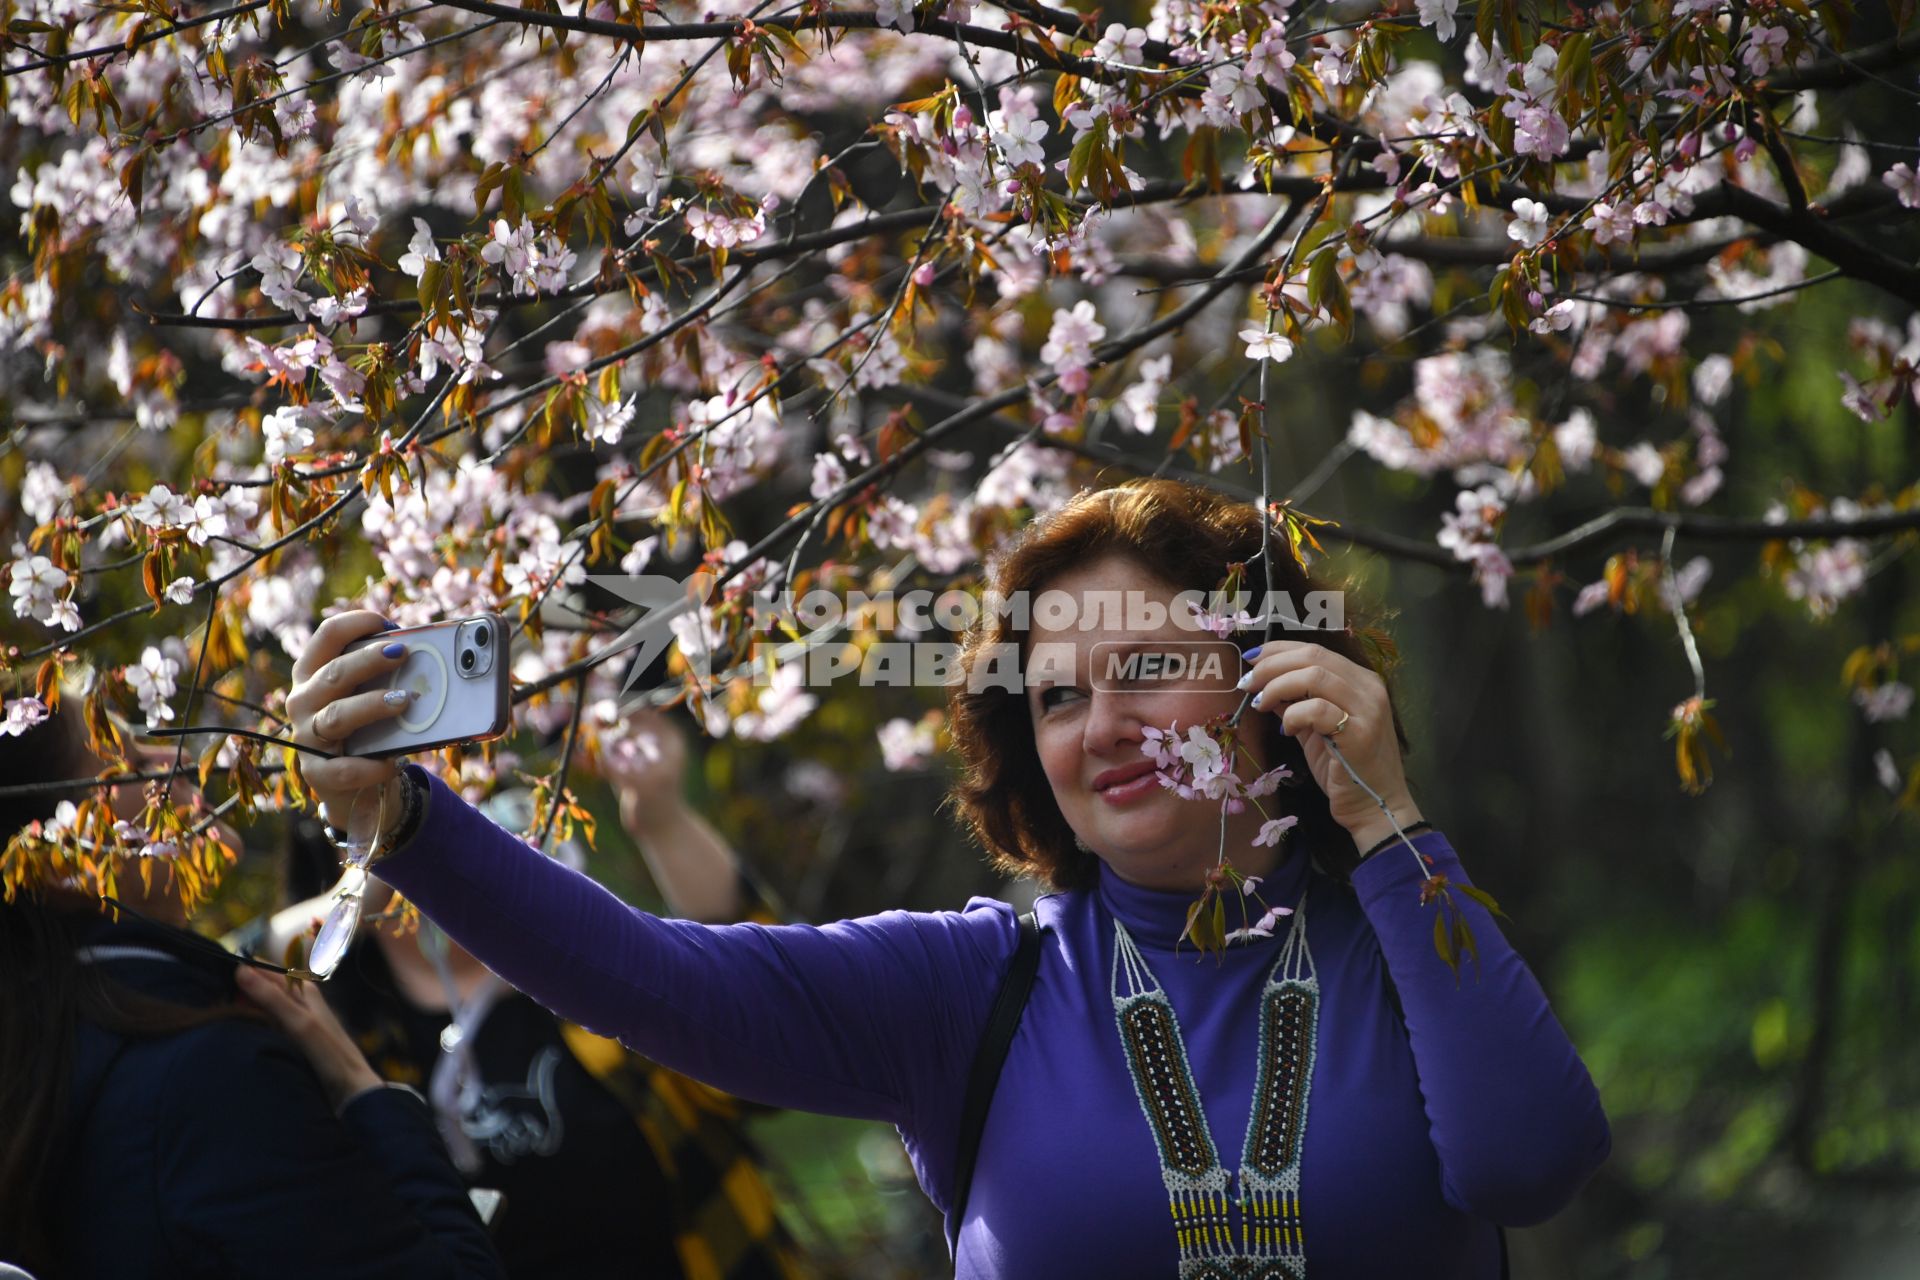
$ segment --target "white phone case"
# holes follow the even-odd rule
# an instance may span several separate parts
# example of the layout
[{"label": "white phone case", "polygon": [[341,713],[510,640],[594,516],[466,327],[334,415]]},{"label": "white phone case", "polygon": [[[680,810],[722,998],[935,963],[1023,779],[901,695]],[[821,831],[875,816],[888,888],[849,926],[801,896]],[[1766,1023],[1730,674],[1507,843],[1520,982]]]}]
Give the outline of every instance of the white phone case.
[{"label": "white phone case", "polygon": [[425,626],[376,633],[349,643],[346,651],[398,642],[408,645],[407,658],[389,675],[369,682],[354,692],[402,688],[419,695],[399,715],[362,728],[350,736],[341,749],[353,756],[383,757],[498,736],[510,723],[509,630],[498,614],[484,614],[469,618],[445,620]]}]

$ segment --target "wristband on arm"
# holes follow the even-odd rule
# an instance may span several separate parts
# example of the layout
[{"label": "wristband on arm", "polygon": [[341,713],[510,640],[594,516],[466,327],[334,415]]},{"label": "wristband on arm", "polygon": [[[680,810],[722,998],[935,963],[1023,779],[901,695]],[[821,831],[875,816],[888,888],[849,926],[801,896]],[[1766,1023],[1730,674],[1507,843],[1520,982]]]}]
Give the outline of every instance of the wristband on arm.
[{"label": "wristband on arm", "polygon": [[[1395,833],[1377,843],[1361,854],[1360,860],[1364,861],[1368,858],[1399,841],[1401,837],[1401,833]],[[1410,837],[1419,831],[1432,829],[1432,824],[1422,819],[1402,829],[1406,836]]]}]

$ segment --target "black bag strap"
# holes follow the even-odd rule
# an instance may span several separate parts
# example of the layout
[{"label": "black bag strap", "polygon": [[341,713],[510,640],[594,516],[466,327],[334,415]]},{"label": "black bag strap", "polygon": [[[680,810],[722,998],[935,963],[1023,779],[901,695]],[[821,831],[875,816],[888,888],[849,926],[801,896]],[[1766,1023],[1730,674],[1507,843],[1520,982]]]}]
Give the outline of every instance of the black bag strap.
[{"label": "black bag strap", "polygon": [[1011,1041],[1019,1025],[1039,966],[1042,933],[1035,911],[1020,915],[1018,944],[1009,970],[1001,985],[973,1061],[963,1105],[947,1234],[951,1253],[957,1252],[957,1234],[965,1213],[984,1126]]}]

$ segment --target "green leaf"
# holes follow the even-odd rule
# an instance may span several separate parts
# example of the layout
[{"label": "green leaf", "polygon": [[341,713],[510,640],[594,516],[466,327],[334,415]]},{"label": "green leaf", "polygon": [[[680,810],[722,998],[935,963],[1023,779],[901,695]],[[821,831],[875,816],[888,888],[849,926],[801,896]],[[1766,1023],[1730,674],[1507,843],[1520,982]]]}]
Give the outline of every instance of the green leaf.
[{"label": "green leaf", "polygon": [[1053,101],[1056,115],[1063,118],[1070,107],[1082,97],[1078,77],[1070,74],[1062,74],[1057,78],[1053,97]]},{"label": "green leaf", "polygon": [[1478,964],[1477,947],[1470,927],[1463,914],[1456,913],[1453,919],[1452,932],[1455,955],[1464,955],[1473,960],[1477,979],[1478,973]]},{"label": "green leaf", "polygon": [[1511,266],[1503,266],[1494,273],[1487,294],[1489,309],[1496,312],[1501,310],[1505,295],[1510,286],[1512,274]]},{"label": "green leaf", "polygon": [[791,30],[783,26],[772,26],[764,29],[789,49],[791,55],[803,63],[810,60],[810,56]]},{"label": "green leaf", "polygon": [[496,162],[487,166],[476,183],[474,194],[476,206],[476,217],[484,214],[488,196],[507,179],[509,168],[504,162]]},{"label": "green leaf", "polygon": [[1330,217],[1319,221],[1303,235],[1295,252],[1295,261],[1308,257],[1331,235],[1340,230],[1336,221]]},{"label": "green leaf", "polygon": [[1095,159],[1095,152],[1099,145],[1098,128],[1085,132],[1074,144],[1070,153],[1066,177],[1069,191],[1079,191],[1085,184],[1088,171]]},{"label": "green leaf", "polygon": [[1478,902],[1491,913],[1502,918],[1508,918],[1495,899],[1487,892],[1471,885],[1455,882],[1453,887]]},{"label": "green leaf", "polygon": [[[1484,49],[1491,51],[1499,16],[1498,6],[1490,0],[1485,0],[1477,6],[1475,21],[1475,34]],[[1508,56],[1512,56],[1512,52],[1508,50]]]},{"label": "green leaf", "polygon": [[1437,954],[1448,964],[1449,968],[1456,968],[1456,962],[1452,952],[1451,940],[1446,927],[1444,910],[1436,910],[1434,928],[1434,941]]},{"label": "green leaf", "polygon": [[1337,272],[1337,255],[1330,250],[1319,254],[1312,259],[1308,271],[1308,300],[1310,306],[1318,308],[1324,305]]},{"label": "green leaf", "polygon": [[1200,945],[1197,932],[1199,916],[1206,904],[1206,900],[1203,896],[1188,907],[1186,925],[1176,944],[1176,950],[1179,941],[1192,941],[1196,946]]}]

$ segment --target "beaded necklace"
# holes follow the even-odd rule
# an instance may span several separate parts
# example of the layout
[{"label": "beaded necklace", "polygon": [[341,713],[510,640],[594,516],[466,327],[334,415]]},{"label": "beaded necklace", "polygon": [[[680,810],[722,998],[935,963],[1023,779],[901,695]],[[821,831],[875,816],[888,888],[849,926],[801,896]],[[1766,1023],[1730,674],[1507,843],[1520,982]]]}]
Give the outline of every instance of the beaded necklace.
[{"label": "beaded necklace", "polygon": [[[1262,991],[1258,1075],[1238,1177],[1228,1175],[1215,1149],[1173,1007],[1124,925],[1116,918],[1112,992],[1118,1030],[1138,1098],[1156,1141],[1180,1250],[1179,1280],[1305,1280],[1306,1266],[1300,1200],[1300,1165],[1315,1054],[1319,987],[1306,939],[1306,895],[1303,891],[1288,933]],[[1239,1240],[1232,1238],[1228,1200],[1236,1182],[1240,1219]]]}]

